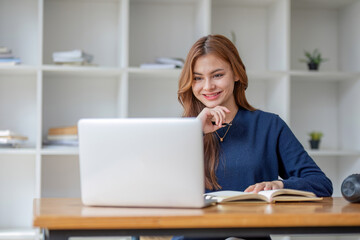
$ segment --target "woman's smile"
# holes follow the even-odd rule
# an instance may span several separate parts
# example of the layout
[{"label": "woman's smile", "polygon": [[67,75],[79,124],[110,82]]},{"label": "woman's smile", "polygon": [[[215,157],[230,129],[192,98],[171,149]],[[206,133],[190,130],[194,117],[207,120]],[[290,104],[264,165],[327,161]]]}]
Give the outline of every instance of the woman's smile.
[{"label": "woman's smile", "polygon": [[218,98],[222,92],[221,91],[219,92],[211,93],[203,94],[204,97],[208,100],[214,100]]}]

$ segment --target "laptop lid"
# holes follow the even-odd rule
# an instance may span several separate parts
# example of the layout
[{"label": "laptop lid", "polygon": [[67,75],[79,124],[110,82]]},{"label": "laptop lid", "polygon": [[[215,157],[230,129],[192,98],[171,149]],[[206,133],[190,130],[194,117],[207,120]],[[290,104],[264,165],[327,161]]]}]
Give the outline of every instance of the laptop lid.
[{"label": "laptop lid", "polygon": [[78,122],[79,138],[79,148],[81,191],[82,200],[85,205],[102,206],[128,206],[151,207],[204,207],[204,179],[203,142],[201,122],[194,118],[135,119],[127,118],[125,119],[83,119]]}]

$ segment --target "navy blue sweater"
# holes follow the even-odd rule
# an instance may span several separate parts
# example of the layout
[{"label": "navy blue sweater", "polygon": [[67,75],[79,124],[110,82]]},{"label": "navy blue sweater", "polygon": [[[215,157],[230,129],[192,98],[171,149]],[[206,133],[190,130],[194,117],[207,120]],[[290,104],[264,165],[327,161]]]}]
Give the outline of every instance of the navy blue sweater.
[{"label": "navy blue sweater", "polygon": [[[285,188],[309,191],[314,193],[318,196],[331,196],[333,191],[331,182],[307,153],[285,122],[277,115],[259,110],[251,111],[240,108],[239,109],[223,142],[219,141],[220,147],[219,165],[216,171],[216,175],[218,179],[218,183],[222,186],[222,190],[234,190],[243,191],[250,185],[260,182],[278,180],[278,176],[282,177]],[[223,137],[228,127],[224,127],[218,130],[218,134]]]}]

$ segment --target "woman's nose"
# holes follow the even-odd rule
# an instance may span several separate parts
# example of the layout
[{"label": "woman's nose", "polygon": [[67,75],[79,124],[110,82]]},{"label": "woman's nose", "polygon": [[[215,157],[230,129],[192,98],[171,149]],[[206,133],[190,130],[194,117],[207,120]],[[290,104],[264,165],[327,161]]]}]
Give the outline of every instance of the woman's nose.
[{"label": "woman's nose", "polygon": [[206,78],[205,80],[204,87],[203,87],[205,90],[209,90],[214,88],[214,84],[213,83],[210,79]]}]

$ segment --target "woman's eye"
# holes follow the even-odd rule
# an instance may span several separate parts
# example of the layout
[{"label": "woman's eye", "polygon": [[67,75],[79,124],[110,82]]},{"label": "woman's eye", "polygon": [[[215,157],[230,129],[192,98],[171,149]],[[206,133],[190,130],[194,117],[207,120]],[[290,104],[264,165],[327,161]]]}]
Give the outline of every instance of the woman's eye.
[{"label": "woman's eye", "polygon": [[201,77],[194,77],[195,82],[196,81],[201,80]]},{"label": "woman's eye", "polygon": [[219,78],[223,76],[225,74],[218,74],[214,75],[214,78]]}]

